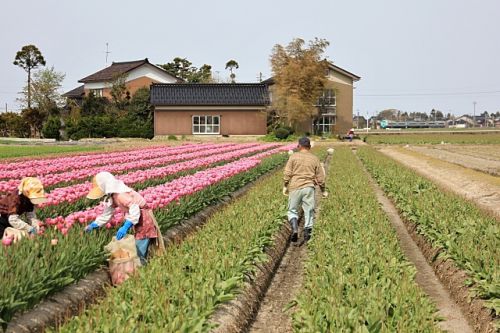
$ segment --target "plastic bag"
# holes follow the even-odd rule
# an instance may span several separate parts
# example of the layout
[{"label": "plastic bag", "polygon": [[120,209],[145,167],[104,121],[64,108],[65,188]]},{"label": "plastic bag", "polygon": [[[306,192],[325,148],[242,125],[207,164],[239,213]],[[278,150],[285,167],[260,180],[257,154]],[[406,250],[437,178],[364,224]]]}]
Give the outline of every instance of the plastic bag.
[{"label": "plastic bag", "polygon": [[21,230],[9,227],[7,227],[4,231],[3,237],[1,238],[8,238],[12,239],[13,243],[15,243],[21,240],[22,238],[30,236],[29,235],[27,231]]},{"label": "plastic bag", "polygon": [[122,283],[130,277],[141,265],[140,261],[137,255],[137,251],[134,236],[128,235],[122,239],[117,241],[115,237],[108,245],[105,246],[105,250],[110,253],[110,257],[108,260],[111,279],[113,285],[118,285]]}]

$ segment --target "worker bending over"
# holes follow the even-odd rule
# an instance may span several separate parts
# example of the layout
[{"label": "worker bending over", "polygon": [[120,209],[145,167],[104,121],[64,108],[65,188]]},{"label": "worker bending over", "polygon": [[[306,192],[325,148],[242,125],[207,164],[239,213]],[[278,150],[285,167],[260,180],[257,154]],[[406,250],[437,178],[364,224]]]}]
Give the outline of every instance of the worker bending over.
[{"label": "worker bending over", "polygon": [[0,198],[0,236],[5,237],[12,237],[15,243],[22,238],[31,235],[36,235],[42,224],[37,218],[35,212],[35,206],[46,202],[46,198],[43,186],[39,179],[32,177],[27,177],[22,179],[17,189],[5,195]]}]

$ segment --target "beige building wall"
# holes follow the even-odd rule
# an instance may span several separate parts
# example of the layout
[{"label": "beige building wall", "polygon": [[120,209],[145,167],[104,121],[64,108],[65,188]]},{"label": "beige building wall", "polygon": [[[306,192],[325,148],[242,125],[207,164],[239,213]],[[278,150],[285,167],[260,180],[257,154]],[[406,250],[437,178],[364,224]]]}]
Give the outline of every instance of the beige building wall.
[{"label": "beige building wall", "polygon": [[220,115],[220,135],[264,135],[267,133],[266,114],[262,109],[244,109],[240,110],[236,109],[205,109],[201,108],[188,110],[181,110],[173,108],[166,109],[161,107],[156,107],[154,113],[154,127],[155,135],[192,135],[192,116],[197,115]]},{"label": "beige building wall", "polygon": [[336,93],[336,122],[331,131],[335,134],[346,134],[349,129],[352,128],[353,106],[353,88],[352,84],[350,85],[337,82],[333,82],[332,87]]}]

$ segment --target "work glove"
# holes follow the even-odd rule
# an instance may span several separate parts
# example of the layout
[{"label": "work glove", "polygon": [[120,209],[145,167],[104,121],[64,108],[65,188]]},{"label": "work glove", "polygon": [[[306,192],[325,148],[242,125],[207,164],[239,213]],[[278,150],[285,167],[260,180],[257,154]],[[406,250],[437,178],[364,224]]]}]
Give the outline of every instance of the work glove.
[{"label": "work glove", "polygon": [[288,196],[288,189],[285,185],[282,190],[283,195]]},{"label": "work glove", "polygon": [[99,227],[99,226],[95,221],[91,223],[85,228],[86,233],[87,232],[90,232],[95,229],[98,229]]},{"label": "work glove", "polygon": [[119,240],[120,240],[126,235],[128,231],[133,225],[132,221],[126,220],[122,227],[120,227],[116,235],[116,239]]},{"label": "work glove", "polygon": [[327,198],[329,193],[327,191],[323,191],[322,194],[323,198]]}]

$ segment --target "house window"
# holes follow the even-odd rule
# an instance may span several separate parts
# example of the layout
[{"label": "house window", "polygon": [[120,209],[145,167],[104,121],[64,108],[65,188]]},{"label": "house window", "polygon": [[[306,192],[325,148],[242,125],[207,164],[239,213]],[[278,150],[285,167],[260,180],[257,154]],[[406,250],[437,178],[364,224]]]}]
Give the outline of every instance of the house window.
[{"label": "house window", "polygon": [[91,89],[90,92],[96,97],[103,97],[103,89]]},{"label": "house window", "polygon": [[317,119],[316,124],[316,133],[320,134],[323,133],[330,133],[331,131],[331,126],[336,124],[335,123],[335,116],[322,116]]},{"label": "house window", "polygon": [[337,104],[337,100],[335,94],[335,90],[331,89],[325,89],[327,90],[323,90],[323,94],[320,96],[318,105],[331,106],[336,106]]},{"label": "house window", "polygon": [[220,134],[220,115],[193,115],[192,118],[192,134]]}]

